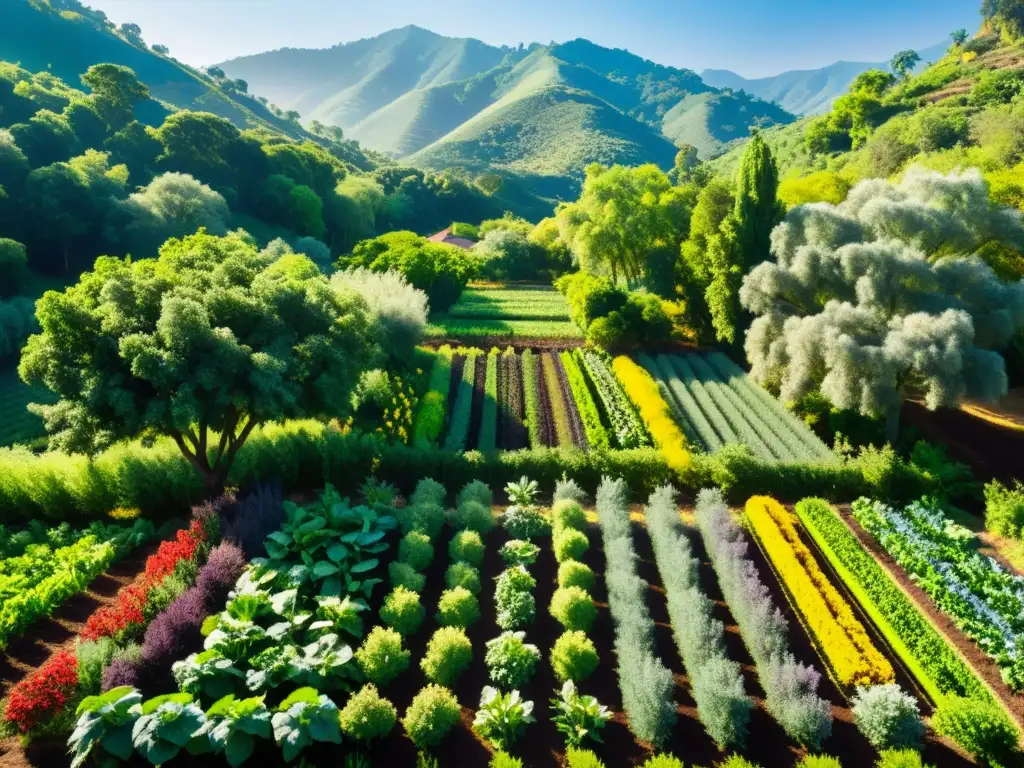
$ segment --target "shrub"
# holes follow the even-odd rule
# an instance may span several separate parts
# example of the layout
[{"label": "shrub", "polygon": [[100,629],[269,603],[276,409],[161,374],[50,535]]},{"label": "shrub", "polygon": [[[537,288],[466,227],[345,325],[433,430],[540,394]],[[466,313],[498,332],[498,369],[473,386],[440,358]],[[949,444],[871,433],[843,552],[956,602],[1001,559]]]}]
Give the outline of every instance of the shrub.
[{"label": "shrub", "polygon": [[418,593],[422,591],[426,583],[426,576],[420,573],[407,563],[394,561],[389,564],[388,570],[390,583],[394,587],[402,586],[410,591]]},{"label": "shrub", "polygon": [[587,495],[581,486],[574,480],[563,474],[562,478],[556,482],[552,503],[557,505],[561,501],[569,500],[581,505],[585,503],[587,499]]},{"label": "shrub", "polygon": [[434,556],[434,548],[428,535],[418,531],[410,531],[401,540],[399,546],[399,561],[407,564],[417,571],[423,571],[430,565]]},{"label": "shrub", "polygon": [[430,639],[420,665],[428,679],[445,686],[452,686],[472,661],[472,645],[463,629],[454,627],[440,627]]},{"label": "shrub", "polygon": [[410,651],[402,648],[402,635],[396,630],[379,626],[375,626],[366,637],[360,647],[355,653],[355,658],[363,674],[371,682],[384,687],[389,684],[408,668],[410,661]]},{"label": "shrub", "polygon": [[642,768],[685,768],[682,761],[669,754],[659,754],[651,757],[643,764]]},{"label": "shrub", "polygon": [[597,609],[590,595],[580,587],[570,586],[557,589],[552,597],[550,605],[550,614],[567,630],[588,632],[597,616]]},{"label": "shrub", "polygon": [[1013,759],[1017,750],[1019,737],[1016,728],[997,704],[975,700],[951,697],[939,706],[931,721],[936,732],[949,737],[977,759],[997,764],[1004,764]]},{"label": "shrub", "polygon": [[483,562],[484,546],[480,534],[475,531],[464,530],[456,533],[451,540],[449,547],[449,556],[454,561],[463,561],[478,567]]},{"label": "shrub", "polygon": [[865,737],[876,749],[895,748],[914,748],[919,746],[924,736],[924,729],[915,698],[905,693],[895,683],[859,688],[854,698],[852,710],[857,727]]},{"label": "shrub", "polygon": [[826,755],[807,755],[797,764],[797,768],[842,768],[842,764],[837,758]]},{"label": "shrub", "polygon": [[421,603],[420,595],[399,586],[394,589],[384,600],[380,613],[380,617],[382,621],[405,637],[415,633],[419,628],[425,617],[425,610]]},{"label": "shrub", "polygon": [[493,755],[489,764],[489,768],[523,768],[523,761],[500,750]]},{"label": "shrub", "polygon": [[[924,766],[920,752],[913,750],[885,750],[880,753],[880,758],[875,764],[875,768],[932,768],[929,766]],[[835,768],[841,768],[837,760],[834,764]],[[822,768],[834,768],[831,764]]]},{"label": "shrub", "polygon": [[456,528],[474,531],[482,535],[487,533],[497,525],[490,507],[472,499],[461,502],[455,512],[453,521]]},{"label": "shrub", "polygon": [[1014,488],[1008,488],[998,481],[994,480],[985,486],[985,523],[986,529],[1004,537],[1021,539],[1024,529],[1024,485],[1017,481]]},{"label": "shrub", "polygon": [[563,563],[571,560],[580,561],[589,548],[589,540],[585,534],[572,528],[557,529],[553,537],[553,546],[556,562]]},{"label": "shrub", "polygon": [[592,591],[596,584],[596,576],[590,567],[574,560],[567,560],[559,565],[557,579],[558,587],[562,588],[569,587],[578,587],[588,592]]},{"label": "shrub", "polygon": [[492,681],[501,688],[519,688],[527,684],[534,674],[537,661],[540,657],[540,652],[536,645],[524,643],[525,632],[506,632],[487,642],[485,660]]},{"label": "shrub", "polygon": [[374,684],[368,683],[350,698],[339,716],[341,729],[349,737],[364,743],[386,736],[395,726],[397,719],[397,713],[393,705],[387,699],[380,696]]},{"label": "shrub", "polygon": [[366,300],[371,315],[380,332],[378,338],[382,347],[393,359],[400,360],[406,358],[412,354],[426,327],[428,312],[428,294],[407,282],[406,277],[396,271],[371,271],[367,269],[358,268],[353,270],[337,273],[331,279],[332,286],[337,290],[353,290]]},{"label": "shrub", "polygon": [[464,562],[456,562],[449,566],[445,574],[445,584],[448,589],[452,589],[456,587],[460,587],[464,588],[475,595],[478,595],[481,589],[480,572],[476,567]]},{"label": "shrub", "polygon": [[467,502],[472,501],[486,508],[489,514],[490,508],[493,503],[493,495],[488,485],[480,480],[472,480],[464,486],[459,492],[456,499],[457,506],[460,507]]},{"label": "shrub", "polygon": [[540,552],[540,548],[536,545],[529,541],[517,539],[512,539],[503,545],[499,553],[503,560],[511,567],[520,565],[527,566],[534,564]]},{"label": "shrub", "polygon": [[554,529],[569,528],[585,532],[587,525],[587,514],[575,499],[569,498],[555,501],[551,511],[552,522]]},{"label": "shrub", "polygon": [[502,526],[513,539],[531,539],[538,538],[548,535],[551,529],[550,521],[537,507],[512,505],[502,514],[500,521]]},{"label": "shrub", "polygon": [[438,745],[447,733],[460,719],[461,709],[455,696],[450,690],[442,686],[431,684],[422,689],[415,697],[407,710],[402,722],[407,735],[418,748],[427,749]]},{"label": "shrub", "polygon": [[536,586],[536,581],[522,565],[502,572],[496,580],[495,601],[497,612],[496,622],[503,630],[519,630],[534,620],[536,610],[535,600],[530,591]]},{"label": "shrub", "polygon": [[556,641],[551,650],[549,660],[556,677],[561,681],[571,681],[579,683],[591,675],[596,669],[599,664],[599,656],[593,643],[583,631],[565,631]]},{"label": "shrub", "polygon": [[78,688],[80,693],[84,695],[98,695],[101,691],[104,672],[111,662],[114,651],[114,642],[109,638],[101,638],[95,641],[76,641],[75,652],[77,662]]},{"label": "shrub", "polygon": [[758,768],[760,767],[741,756],[737,755],[732,755],[728,758],[719,764],[718,768]]},{"label": "shrub", "polygon": [[514,630],[522,628],[533,622],[536,614],[536,605],[534,597],[530,592],[510,592],[497,603],[497,610],[496,623],[504,630]]},{"label": "shrub", "polygon": [[410,497],[409,502],[411,506],[417,506],[423,504],[427,504],[443,506],[447,498],[447,492],[442,484],[429,477],[425,477],[419,481]]},{"label": "shrub", "polygon": [[533,702],[523,700],[517,689],[505,695],[493,687],[485,686],[481,695],[480,705],[473,723],[473,728],[480,736],[500,749],[505,748],[516,741],[522,734],[526,726],[535,721],[532,716]]},{"label": "shrub", "polygon": [[597,757],[595,753],[589,750],[568,749],[565,756],[567,768],[606,768],[604,763]]},{"label": "shrub", "polygon": [[425,534],[432,540],[436,539],[443,529],[446,521],[446,515],[444,507],[440,504],[425,502],[406,507],[396,512],[403,534],[415,531]]},{"label": "shrub", "polygon": [[443,626],[459,627],[464,629],[470,626],[480,618],[480,610],[479,603],[474,594],[464,587],[459,586],[443,591],[438,603],[437,620]]}]

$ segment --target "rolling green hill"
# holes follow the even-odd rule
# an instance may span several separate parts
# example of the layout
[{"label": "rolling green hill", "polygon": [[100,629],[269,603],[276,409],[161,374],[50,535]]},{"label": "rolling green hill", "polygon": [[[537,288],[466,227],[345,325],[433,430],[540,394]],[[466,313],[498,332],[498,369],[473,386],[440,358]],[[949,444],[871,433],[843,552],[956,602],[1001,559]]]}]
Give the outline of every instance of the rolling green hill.
[{"label": "rolling green hill", "polygon": [[476,173],[494,171],[517,176],[528,188],[543,188],[548,200],[574,196],[587,163],[653,163],[670,168],[679,143],[692,143],[704,159],[717,155],[747,134],[750,125],[788,123],[794,118],[784,109],[748,96],[709,88],[695,72],[659,65],[623,50],[604,48],[582,38],[548,46],[492,47],[474,40],[447,38],[410,25],[372,38],[321,50],[286,49],[230,60],[220,65],[229,76],[241,78],[280,105],[300,111],[304,118],[338,125],[361,144],[416,166],[437,170],[458,167]]},{"label": "rolling green hill", "polygon": [[149,88],[154,101],[147,102],[138,117],[145,122],[158,126],[169,111],[175,108],[210,112],[230,120],[240,128],[266,127],[294,136],[302,134],[302,129],[292,121],[276,116],[255,98],[220,88],[215,82],[197,71],[166,56],[159,55],[140,42],[130,40],[120,35],[101,13],[81,5],[75,0],[0,0],[0,59],[13,62],[30,71],[48,71],[73,86],[79,86],[81,76],[91,65],[103,62],[115,63],[130,67]]}]

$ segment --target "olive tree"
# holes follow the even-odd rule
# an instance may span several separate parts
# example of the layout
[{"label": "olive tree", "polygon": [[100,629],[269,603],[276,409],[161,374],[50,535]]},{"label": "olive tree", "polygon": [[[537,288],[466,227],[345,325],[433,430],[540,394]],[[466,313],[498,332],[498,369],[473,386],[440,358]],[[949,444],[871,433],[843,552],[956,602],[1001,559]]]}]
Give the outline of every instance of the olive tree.
[{"label": "olive tree", "polygon": [[974,251],[989,241],[1024,243],[1020,212],[992,206],[979,171],[943,175],[913,168],[898,185],[878,180],[859,183],[841,205],[822,203],[794,207],[772,233],[772,252],[776,260],[760,264],[745,277],[740,293],[742,305],[756,316],[745,341],[753,376],[761,383],[780,390],[783,400],[795,400],[817,387],[838,408],[855,408],[868,415],[885,415],[888,439],[896,438],[901,403],[910,390],[922,393],[929,409],[954,405],[962,395],[994,400],[1007,392],[1004,360],[999,352],[1024,325],[1024,283],[1004,283]]},{"label": "olive tree", "polygon": [[275,259],[262,253],[242,232],[219,237],[203,232],[166,242],[155,259],[132,260],[103,257],[74,285],[61,292],[49,291],[38,301],[37,314],[42,331],[28,339],[18,371],[25,382],[45,385],[60,397],[55,405],[33,407],[44,419],[53,447],[71,452],[94,453],[121,439],[165,435],[172,438],[188,461],[202,474],[211,493],[222,487],[235,457],[253,430],[262,423],[290,418],[343,416],[348,410],[350,393],[361,370],[375,362],[378,354],[365,302],[353,292],[334,289],[311,261],[298,253]]}]

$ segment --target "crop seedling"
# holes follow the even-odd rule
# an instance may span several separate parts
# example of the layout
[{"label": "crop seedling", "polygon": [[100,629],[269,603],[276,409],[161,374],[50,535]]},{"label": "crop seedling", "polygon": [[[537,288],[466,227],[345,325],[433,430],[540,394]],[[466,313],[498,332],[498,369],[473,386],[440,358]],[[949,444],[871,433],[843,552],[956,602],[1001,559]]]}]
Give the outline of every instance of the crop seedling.
[{"label": "crop seedling", "polygon": [[474,730],[483,738],[499,749],[505,749],[520,737],[528,724],[535,722],[532,714],[534,702],[523,700],[518,690],[514,690],[507,694],[503,694],[493,687],[487,686],[482,691],[480,703],[473,724]]},{"label": "crop seedling", "polygon": [[562,733],[567,747],[578,749],[587,738],[601,743],[600,731],[612,716],[611,712],[594,697],[581,695],[572,681],[568,680],[563,685],[558,695],[551,702],[551,707],[555,714],[552,719],[560,733]]}]

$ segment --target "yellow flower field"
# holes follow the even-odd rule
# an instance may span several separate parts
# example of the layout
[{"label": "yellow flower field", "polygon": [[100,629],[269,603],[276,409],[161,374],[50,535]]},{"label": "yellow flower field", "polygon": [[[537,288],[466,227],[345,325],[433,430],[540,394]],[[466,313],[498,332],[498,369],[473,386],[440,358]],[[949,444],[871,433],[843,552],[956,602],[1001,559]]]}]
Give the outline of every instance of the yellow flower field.
[{"label": "yellow flower field", "polygon": [[822,572],[810,551],[802,541],[788,513],[780,503],[769,497],[756,496],[749,499],[746,506],[746,514],[753,531],[791,596],[795,608],[802,616],[826,661],[841,684],[848,687],[869,685],[894,681],[894,672],[889,662],[875,647],[861,623],[854,615],[850,606]]},{"label": "yellow flower field", "polygon": [[651,436],[662,451],[670,467],[679,470],[689,468],[691,461],[691,454],[686,448],[686,438],[676,423],[669,408],[652,377],[640,366],[626,355],[614,358],[612,365],[613,371],[622,385],[628,397],[637,405],[641,417]]}]

